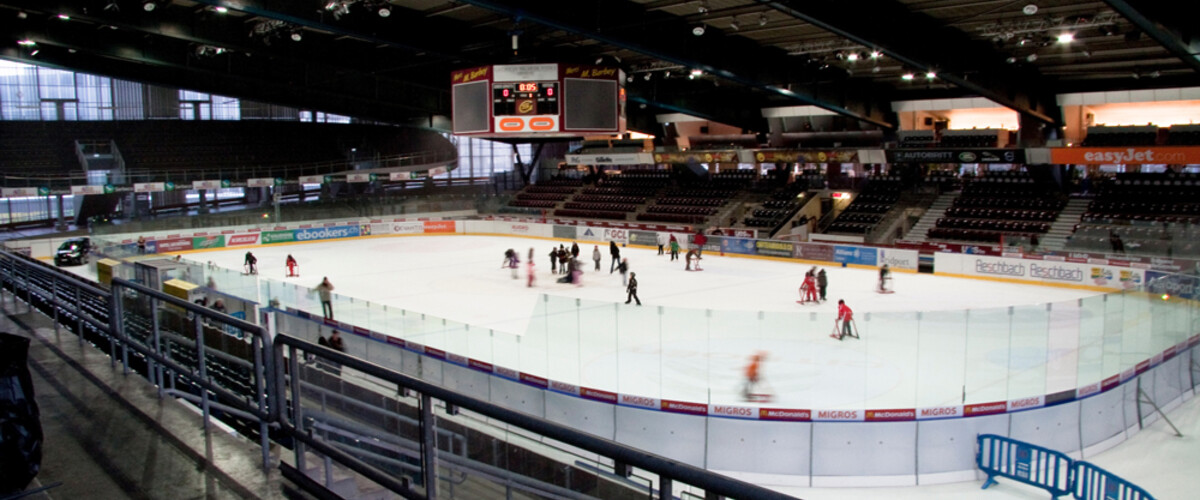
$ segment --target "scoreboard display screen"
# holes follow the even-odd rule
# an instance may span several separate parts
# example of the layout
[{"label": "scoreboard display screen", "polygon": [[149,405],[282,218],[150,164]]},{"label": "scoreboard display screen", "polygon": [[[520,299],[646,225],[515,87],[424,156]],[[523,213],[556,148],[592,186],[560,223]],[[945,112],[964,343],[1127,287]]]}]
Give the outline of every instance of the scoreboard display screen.
[{"label": "scoreboard display screen", "polygon": [[624,73],[620,68],[577,64],[535,63],[531,64],[497,65],[461,69],[451,72],[451,85],[453,133],[484,137],[578,137],[585,134],[621,133],[625,130]]},{"label": "scoreboard display screen", "polygon": [[492,87],[493,91],[492,112],[493,116],[550,115],[555,115],[559,114],[558,87],[558,82],[521,82],[519,83],[494,83]]}]

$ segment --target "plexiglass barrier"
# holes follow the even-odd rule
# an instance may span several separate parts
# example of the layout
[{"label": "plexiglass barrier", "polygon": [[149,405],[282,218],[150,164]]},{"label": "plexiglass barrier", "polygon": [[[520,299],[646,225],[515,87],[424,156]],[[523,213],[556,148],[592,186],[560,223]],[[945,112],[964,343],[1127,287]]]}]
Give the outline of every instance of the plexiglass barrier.
[{"label": "plexiglass barrier", "polygon": [[[860,338],[832,339],[836,321],[834,314],[813,312],[731,311],[629,305],[541,295],[522,333],[504,332],[334,294],[333,309],[337,322],[485,363],[576,387],[662,400],[745,406],[745,369],[754,353],[766,354],[754,393],[772,395],[768,406],[784,408],[840,409],[922,408],[1020,400],[1080,389],[1128,371],[1199,332],[1200,312],[1195,301],[1135,289],[1068,301],[1034,305],[949,311],[859,313],[854,319]],[[321,301],[309,287],[260,278],[258,294],[263,303],[278,301],[279,306],[321,317]],[[396,346],[358,335],[344,335],[348,352],[385,365],[396,358]],[[245,287],[245,276],[210,270],[221,291]]]}]

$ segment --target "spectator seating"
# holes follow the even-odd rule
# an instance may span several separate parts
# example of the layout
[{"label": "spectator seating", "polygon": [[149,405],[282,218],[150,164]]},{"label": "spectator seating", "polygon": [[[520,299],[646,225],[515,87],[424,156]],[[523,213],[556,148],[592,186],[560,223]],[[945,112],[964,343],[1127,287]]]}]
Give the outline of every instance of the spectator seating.
[{"label": "spectator seating", "polygon": [[563,207],[567,209],[579,210],[598,211],[621,212],[627,213],[637,211],[638,205],[632,204],[606,203],[567,202],[566,202]]},{"label": "spectator seating", "polygon": [[626,220],[627,212],[621,212],[594,210],[573,209],[558,209],[553,212],[553,216],[566,217],[590,218],[597,219]]},{"label": "spectator seating", "polygon": [[883,214],[891,210],[899,200],[901,188],[901,181],[899,176],[869,176],[866,185],[863,190],[833,222],[825,232],[834,233],[867,234],[883,219]]},{"label": "spectator seating", "polygon": [[1157,144],[1158,134],[1158,128],[1153,126],[1126,126],[1112,127],[1094,126],[1088,128],[1087,135],[1082,142],[1081,146],[1088,147],[1121,146],[1151,146]]},{"label": "spectator seating", "polygon": [[1200,125],[1173,125],[1168,130],[1168,136],[1165,144],[1175,146],[1185,146],[1200,145]]},{"label": "spectator seating", "polygon": [[899,145],[900,148],[920,148],[931,147],[936,144],[936,136],[932,130],[926,130],[922,131],[902,131],[898,133]]},{"label": "spectator seating", "polygon": [[1051,223],[1056,219],[1067,203],[1054,186],[1038,183],[1026,171],[1009,171],[1005,172],[991,172],[987,176],[974,179],[965,184],[962,194],[956,198],[943,217],[938,219],[927,234],[927,238],[992,243],[1000,243],[1006,234],[1031,236],[1035,240],[1049,231]]}]

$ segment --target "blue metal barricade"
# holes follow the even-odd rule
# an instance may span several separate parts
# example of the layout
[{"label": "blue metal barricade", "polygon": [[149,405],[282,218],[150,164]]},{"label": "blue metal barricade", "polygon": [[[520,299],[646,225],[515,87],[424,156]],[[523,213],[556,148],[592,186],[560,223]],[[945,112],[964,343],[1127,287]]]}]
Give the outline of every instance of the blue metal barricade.
[{"label": "blue metal barricade", "polygon": [[977,437],[977,466],[989,476],[981,488],[985,489],[994,484],[997,476],[1004,477],[1047,490],[1055,497],[1070,495],[1072,487],[1073,461],[1063,453],[993,434],[982,434]]},{"label": "blue metal barricade", "polygon": [[1073,493],[1075,499],[1084,500],[1153,500],[1153,497],[1141,488],[1105,470],[1085,461],[1076,461],[1074,467],[1074,482]]}]

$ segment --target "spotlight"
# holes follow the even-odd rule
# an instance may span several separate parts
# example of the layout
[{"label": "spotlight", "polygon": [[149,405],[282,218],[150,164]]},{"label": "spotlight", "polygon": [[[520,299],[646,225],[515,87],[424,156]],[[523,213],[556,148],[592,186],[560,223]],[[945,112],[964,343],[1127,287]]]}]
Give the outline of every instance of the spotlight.
[{"label": "spotlight", "polygon": [[1161,76],[1161,74],[1159,71],[1155,70],[1156,71],[1153,71],[1147,75],[1151,78],[1157,78]]},{"label": "spotlight", "polygon": [[839,60],[844,60],[846,59],[846,55],[841,51],[837,51],[834,55]]},{"label": "spotlight", "polygon": [[1058,43],[1063,44],[1068,44],[1074,40],[1074,35],[1071,33],[1064,33],[1058,35],[1056,39]]},{"label": "spotlight", "polygon": [[298,31],[293,31],[290,35],[291,40],[298,42],[302,41],[303,37],[302,33],[301,32],[297,30]]},{"label": "spotlight", "polygon": [[55,17],[60,20],[66,21],[70,20],[70,16],[65,14],[59,14]]},{"label": "spotlight", "polygon": [[224,14],[228,12],[228,8],[221,6],[216,6],[212,9],[217,13],[222,14]]},{"label": "spotlight", "polygon": [[764,26],[766,25],[768,21],[767,17],[765,13],[762,13],[758,19],[758,25],[760,26]]},{"label": "spotlight", "polygon": [[41,50],[35,49],[30,52],[30,56],[36,56],[40,51]]},{"label": "spotlight", "polygon": [[858,60],[859,58],[859,54],[855,52],[851,52],[853,53],[850,53],[846,56],[846,60],[853,62]]},{"label": "spotlight", "polygon": [[1039,9],[1037,5],[1031,3],[1023,7],[1022,12],[1026,15],[1033,15],[1037,13]]},{"label": "spotlight", "polygon": [[731,30],[736,31],[740,30],[740,24],[739,24],[736,20],[736,19],[731,21],[729,26]]},{"label": "spotlight", "polygon": [[1008,57],[1005,61],[1009,64],[1013,64],[1017,61],[1016,57]]},{"label": "spotlight", "polygon": [[27,13],[23,12],[24,11],[19,11],[17,14],[17,18],[20,19],[25,19],[28,17]]},{"label": "spotlight", "polygon": [[1031,62],[1035,62],[1038,58],[1037,54],[1036,53],[1034,54],[1030,54],[1026,57],[1026,61]]},{"label": "spotlight", "polygon": [[391,15],[391,9],[387,6],[383,6],[378,9],[377,13],[379,17],[386,18]]},{"label": "spotlight", "polygon": [[22,39],[24,40],[20,40],[16,43],[20,46],[25,47],[29,47],[36,46],[36,42],[33,41],[28,39]]},{"label": "spotlight", "polygon": [[692,34],[697,37],[701,36],[705,34],[705,27],[701,25],[702,26],[697,26],[692,29]]},{"label": "spotlight", "polygon": [[707,14],[709,11],[709,7],[707,1],[702,0],[698,6],[698,10],[700,14]]},{"label": "spotlight", "polygon": [[879,73],[881,70],[882,69],[878,66],[874,66],[871,71],[873,72],[871,73]]},{"label": "spotlight", "polygon": [[324,8],[328,11],[332,11],[336,10],[339,6],[339,2],[335,1],[330,1],[328,2],[327,2]]},{"label": "spotlight", "polygon": [[651,73],[646,73],[643,77],[643,78],[645,81],[649,81],[650,80],[652,76]]},{"label": "spotlight", "polygon": [[915,77],[913,73],[906,73],[901,76],[902,80],[906,81],[910,81],[914,79],[914,77]]},{"label": "spotlight", "polygon": [[928,71],[925,75],[926,79],[931,80],[935,79],[937,76],[936,72],[932,71]]},{"label": "spotlight", "polygon": [[142,6],[143,10],[147,12],[151,12],[155,10],[158,6],[156,1],[152,0],[149,0],[142,2]]},{"label": "spotlight", "polygon": [[692,69],[690,73],[690,76],[694,78],[695,77],[701,76],[703,75],[703,71],[699,69]]},{"label": "spotlight", "polygon": [[872,51],[870,54],[870,58],[873,59],[877,59],[881,57],[882,53],[879,51]]}]

